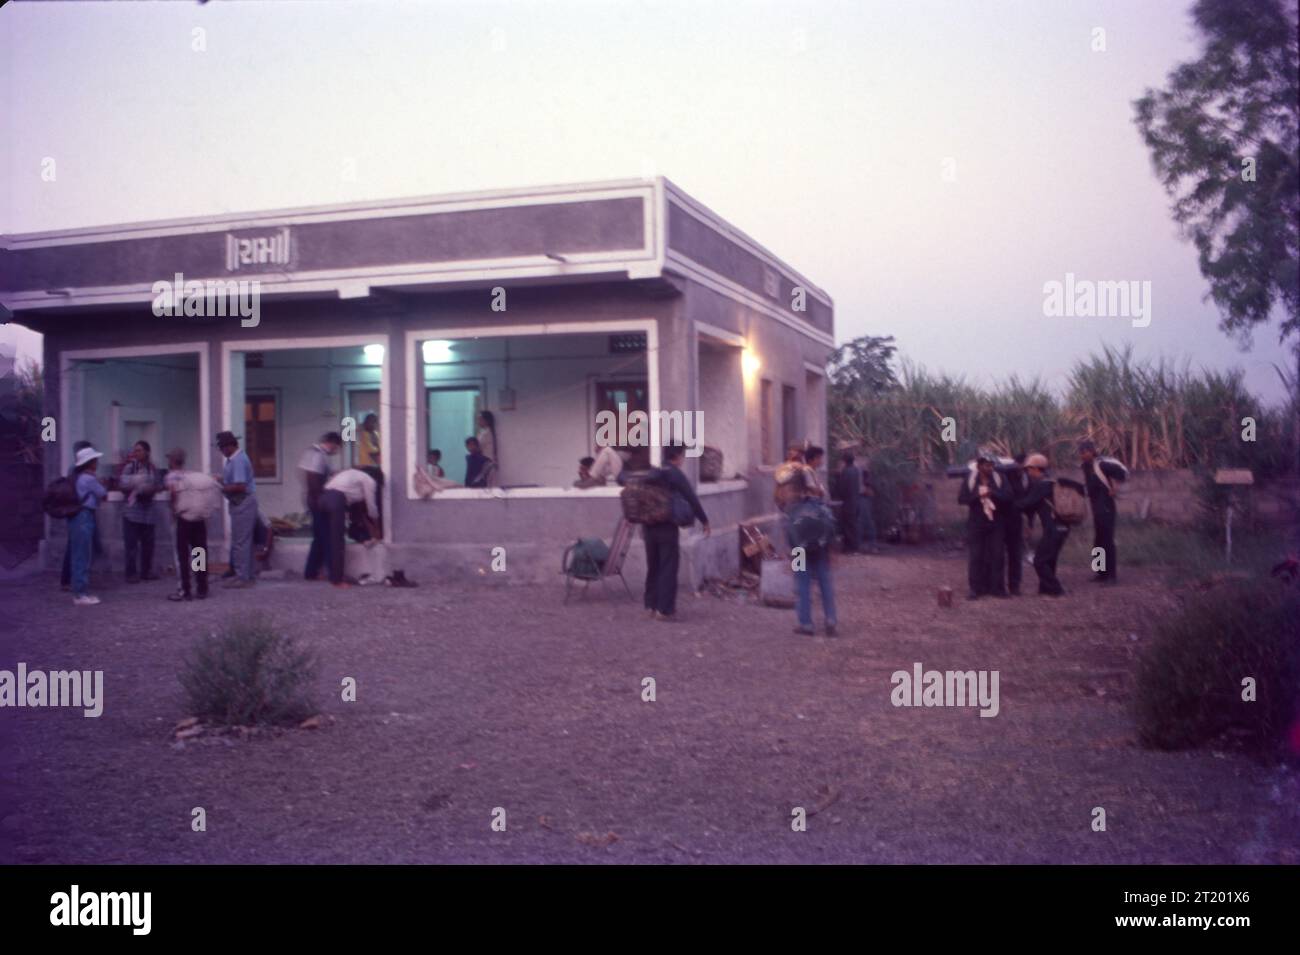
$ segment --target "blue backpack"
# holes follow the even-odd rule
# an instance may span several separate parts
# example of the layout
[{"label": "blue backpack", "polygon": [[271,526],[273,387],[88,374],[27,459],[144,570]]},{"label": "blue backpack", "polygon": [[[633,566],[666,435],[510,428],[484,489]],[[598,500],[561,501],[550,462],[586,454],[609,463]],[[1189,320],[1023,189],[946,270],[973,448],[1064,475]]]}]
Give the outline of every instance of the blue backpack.
[{"label": "blue backpack", "polygon": [[809,498],[794,503],[787,510],[786,530],[791,547],[803,547],[807,552],[817,553],[829,547],[834,538],[836,531],[834,518],[828,506],[819,499]]}]

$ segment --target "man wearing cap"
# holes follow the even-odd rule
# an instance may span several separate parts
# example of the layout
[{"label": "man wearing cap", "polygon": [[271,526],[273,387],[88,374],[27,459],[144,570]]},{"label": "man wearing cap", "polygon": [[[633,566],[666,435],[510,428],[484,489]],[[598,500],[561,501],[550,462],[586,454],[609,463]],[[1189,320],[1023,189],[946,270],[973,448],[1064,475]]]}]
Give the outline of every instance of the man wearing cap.
[{"label": "man wearing cap", "polygon": [[[1042,453],[1033,453],[1024,460],[1023,467],[1028,483],[1025,492],[1016,498],[1015,507],[1018,512],[1037,516],[1043,532],[1034,553],[1034,568],[1039,580],[1038,594],[1057,597],[1064,595],[1065,591],[1056,574],[1057,559],[1069,533],[1070,527],[1057,521],[1053,505],[1053,498],[1056,481],[1047,477],[1048,459]],[[1076,482],[1060,479],[1061,483],[1083,490]]]},{"label": "man wearing cap", "polygon": [[226,586],[233,588],[251,587],[255,581],[253,538],[258,512],[255,482],[252,464],[246,453],[239,449],[238,440],[232,432],[224,431],[217,435],[216,445],[226,459],[221,478],[223,492],[228,501],[231,527],[230,564],[236,576]]},{"label": "man wearing cap", "polygon": [[74,606],[95,605],[101,602],[98,597],[88,594],[89,576],[95,530],[95,513],[100,503],[107,494],[107,490],[95,475],[102,453],[89,446],[77,451],[74,464],[75,488],[81,503],[81,509],[69,521],[69,528],[71,560],[71,583],[74,595],[73,600]]},{"label": "man wearing cap", "polygon": [[1109,459],[1099,458],[1095,444],[1088,439],[1079,443],[1079,452],[1084,478],[1084,484],[1093,518],[1094,535],[1093,548],[1102,548],[1103,563],[1099,571],[1094,572],[1093,583],[1117,583],[1117,557],[1115,541],[1115,531],[1117,511],[1114,482],[1124,480],[1128,471],[1119,462]]},{"label": "man wearing cap", "polygon": [[1007,597],[1003,573],[1003,545],[1004,521],[1000,513],[1013,506],[1007,480],[995,470],[993,453],[981,450],[959,492],[958,503],[968,508],[967,536],[969,601],[988,595]]}]

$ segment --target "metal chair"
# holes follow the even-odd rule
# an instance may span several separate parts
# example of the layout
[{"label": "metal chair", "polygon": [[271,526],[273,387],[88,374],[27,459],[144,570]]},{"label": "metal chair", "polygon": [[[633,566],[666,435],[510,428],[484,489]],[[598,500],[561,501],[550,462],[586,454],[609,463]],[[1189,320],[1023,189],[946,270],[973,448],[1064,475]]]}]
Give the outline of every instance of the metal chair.
[{"label": "metal chair", "polygon": [[622,582],[630,599],[636,599],[622,572],[622,567],[634,535],[634,526],[624,519],[620,518],[614,532],[609,548],[609,553],[595,577],[591,578],[578,576],[573,569],[573,553],[578,544],[571,545],[565,550],[562,560],[562,572],[566,577],[566,585],[564,603],[568,602],[575,578],[583,581],[583,596],[592,580],[598,580],[604,585],[610,577],[617,576]]}]

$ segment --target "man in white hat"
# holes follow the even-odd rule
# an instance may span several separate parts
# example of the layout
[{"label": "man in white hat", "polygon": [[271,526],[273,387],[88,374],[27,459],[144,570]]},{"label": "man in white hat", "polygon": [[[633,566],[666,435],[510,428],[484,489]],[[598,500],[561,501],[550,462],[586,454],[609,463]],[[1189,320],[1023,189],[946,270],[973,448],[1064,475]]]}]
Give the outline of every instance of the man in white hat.
[{"label": "man in white hat", "polygon": [[69,521],[69,530],[71,561],[71,583],[74,595],[73,605],[84,606],[100,604],[100,599],[89,594],[89,575],[96,522],[96,509],[107,494],[105,487],[95,476],[102,453],[88,446],[77,451],[74,464],[74,485],[82,507]]}]

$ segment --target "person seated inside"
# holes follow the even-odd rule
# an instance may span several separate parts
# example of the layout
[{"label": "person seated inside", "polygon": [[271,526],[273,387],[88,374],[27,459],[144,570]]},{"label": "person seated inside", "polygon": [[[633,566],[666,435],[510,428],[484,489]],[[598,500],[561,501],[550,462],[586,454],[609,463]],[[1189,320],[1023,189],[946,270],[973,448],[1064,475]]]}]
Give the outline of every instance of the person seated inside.
[{"label": "person seated inside", "polygon": [[622,448],[617,448],[613,446],[604,446],[599,449],[590,468],[591,477],[596,480],[605,483],[612,479],[616,482],[631,458],[630,452]]},{"label": "person seated inside", "polygon": [[488,488],[493,466],[492,460],[483,454],[479,438],[470,436],[464,443],[467,451],[466,460],[466,473],[465,486],[471,488]]},{"label": "person seated inside", "polygon": [[432,478],[445,478],[445,474],[444,470],[440,465],[442,453],[440,449],[432,449],[428,451],[425,469],[428,476]]},{"label": "person seated inside", "polygon": [[574,482],[574,486],[578,488],[589,488],[605,484],[604,480],[595,479],[592,475],[592,466],[595,462],[595,458],[589,456],[585,456],[579,460],[578,467],[578,478]]}]

